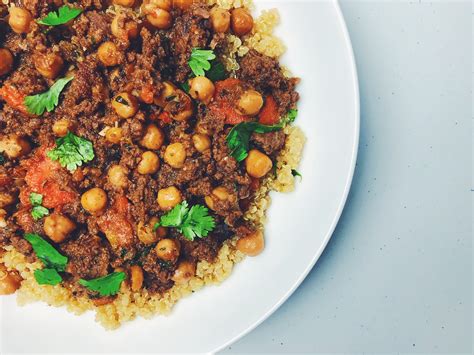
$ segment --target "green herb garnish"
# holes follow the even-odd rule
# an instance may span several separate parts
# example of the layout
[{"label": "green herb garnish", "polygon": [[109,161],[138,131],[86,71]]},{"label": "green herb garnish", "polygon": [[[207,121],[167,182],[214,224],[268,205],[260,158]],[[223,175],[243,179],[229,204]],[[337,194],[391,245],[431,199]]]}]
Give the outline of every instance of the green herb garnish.
[{"label": "green herb garnish", "polygon": [[69,171],[73,171],[77,169],[77,167],[82,166],[83,162],[88,162],[94,159],[95,156],[93,146],[91,142],[84,138],[77,136],[70,132],[68,132],[66,136],[56,140],[56,147],[47,153],[48,157],[53,160],[59,161],[62,167],[66,167]]},{"label": "green herb garnish", "polygon": [[199,76],[205,76],[205,72],[211,70],[211,65],[210,61],[215,60],[216,56],[212,50],[205,50],[197,48],[193,48],[190,59],[188,63],[194,75]]},{"label": "green herb garnish", "polygon": [[211,68],[208,70],[206,74],[207,78],[214,82],[223,80],[227,78],[227,73],[224,66],[221,62],[216,59],[211,62]]},{"label": "green herb garnish", "polygon": [[239,162],[243,161],[248,155],[250,138],[253,133],[267,133],[277,131],[283,128],[282,124],[270,126],[261,124],[257,122],[243,122],[233,127],[226,138],[227,144],[230,150],[230,155],[236,159]]},{"label": "green herb garnish", "polygon": [[205,206],[199,205],[194,205],[190,209],[187,202],[185,201],[177,205],[169,212],[165,215],[161,217],[159,222],[154,225],[154,230],[161,226],[166,227],[175,227],[183,234],[186,239],[193,241],[195,237],[202,238],[207,236],[215,227],[215,222],[213,217],[208,214],[208,210]]},{"label": "green herb garnish", "polygon": [[67,257],[62,255],[49,243],[37,234],[28,233],[23,237],[31,244],[36,255],[45,265],[48,268],[52,268],[58,271],[64,271],[68,261]]},{"label": "green herb garnish", "polygon": [[36,193],[30,193],[29,199],[33,207],[31,213],[31,214],[34,219],[34,220],[38,220],[48,215],[49,215],[49,211],[46,207],[42,206],[43,199],[43,195]]},{"label": "green herb garnish", "polygon": [[34,275],[36,280],[39,285],[53,285],[53,286],[58,284],[61,283],[62,279],[61,275],[54,269],[47,268],[45,269],[35,270]]},{"label": "green herb garnish", "polygon": [[28,112],[35,115],[42,115],[46,110],[49,112],[53,111],[59,102],[59,97],[61,93],[64,88],[74,77],[67,78],[63,78],[58,80],[51,86],[49,90],[43,93],[25,97],[24,102]]},{"label": "green herb garnish", "polygon": [[298,110],[296,109],[290,109],[285,117],[283,117],[282,122],[282,123],[287,124],[293,123],[295,121],[298,114]]},{"label": "green herb garnish", "polygon": [[0,156],[0,165],[3,165],[5,163],[5,159],[3,155],[1,153]]},{"label": "green herb garnish", "polygon": [[126,278],[126,274],[123,272],[115,272],[106,276],[90,280],[86,280],[82,279],[78,282],[83,286],[92,291],[98,292],[100,296],[110,296],[115,295],[119,292],[121,284]]},{"label": "green herb garnish", "polygon": [[29,198],[30,201],[33,206],[38,206],[42,204],[43,199],[43,195],[36,193],[32,192],[34,193],[30,193]]},{"label": "green herb garnish", "polygon": [[64,24],[75,18],[82,13],[82,9],[78,8],[73,8],[66,5],[60,7],[57,12],[53,11],[49,12],[43,19],[37,21],[37,23],[44,25],[52,26],[56,26]]},{"label": "green herb garnish", "polygon": [[291,172],[294,177],[300,177],[302,180],[302,174],[296,170],[294,169],[292,169]]}]

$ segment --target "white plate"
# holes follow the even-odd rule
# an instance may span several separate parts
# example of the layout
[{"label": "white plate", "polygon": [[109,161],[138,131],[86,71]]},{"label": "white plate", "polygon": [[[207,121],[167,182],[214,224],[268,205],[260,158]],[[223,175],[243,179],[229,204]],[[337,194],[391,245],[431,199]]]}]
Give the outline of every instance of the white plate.
[{"label": "white plate", "polygon": [[241,337],[262,322],[288,298],[309,272],[324,249],[338,221],[350,187],[355,164],[359,132],[359,103],[357,78],[351,45],[338,4],[334,1],[266,1],[258,1],[258,9],[278,7],[282,17],[282,24],[277,31],[287,44],[288,52],[283,61],[302,81],[299,90],[302,96],[297,124],[304,128],[308,139],[301,168],[303,179],[298,185],[297,192],[290,194],[273,194],[273,203],[269,213],[266,235],[267,246],[264,253],[256,258],[249,258],[236,267],[231,277],[219,287],[209,287],[179,302],[170,316],[148,320],[139,319],[113,332],[107,332],[94,322],[92,313],[79,318],[59,309],[40,304],[17,308],[14,297],[2,298],[0,328],[1,352],[82,352],[141,352],[209,352],[219,350]]}]

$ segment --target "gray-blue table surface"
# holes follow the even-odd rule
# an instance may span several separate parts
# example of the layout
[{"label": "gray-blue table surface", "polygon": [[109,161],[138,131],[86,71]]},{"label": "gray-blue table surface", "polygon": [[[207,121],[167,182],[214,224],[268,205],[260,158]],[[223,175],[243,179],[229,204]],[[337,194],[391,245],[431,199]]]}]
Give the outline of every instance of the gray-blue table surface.
[{"label": "gray-blue table surface", "polygon": [[360,81],[361,103],[361,137],[358,162],[350,196],[339,225],[322,257],[299,289],[276,313],[251,333],[224,351],[231,353],[280,353],[375,352],[472,353],[473,326],[472,321],[472,114],[472,10],[470,1],[356,1],[340,1],[353,44]]}]

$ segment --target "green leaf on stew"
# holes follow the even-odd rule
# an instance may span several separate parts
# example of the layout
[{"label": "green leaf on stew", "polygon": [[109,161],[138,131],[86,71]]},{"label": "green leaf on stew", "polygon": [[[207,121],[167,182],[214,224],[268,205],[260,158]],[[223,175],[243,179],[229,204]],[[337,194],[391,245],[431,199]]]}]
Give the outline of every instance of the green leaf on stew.
[{"label": "green leaf on stew", "polygon": [[53,11],[49,12],[43,19],[37,21],[37,23],[44,25],[52,26],[56,26],[64,24],[75,18],[82,13],[82,9],[78,8],[73,8],[66,5],[60,7],[57,12]]},{"label": "green leaf on stew", "polygon": [[34,276],[36,280],[39,285],[53,285],[53,286],[58,284],[61,283],[62,279],[61,275],[54,269],[48,268],[44,269],[36,270],[35,269]]},{"label": "green leaf on stew", "polygon": [[195,76],[205,76],[205,72],[211,70],[211,65],[210,61],[215,60],[216,56],[212,50],[205,50],[197,48],[193,48],[190,58],[188,63],[191,69]]},{"label": "green leaf on stew", "polygon": [[106,276],[90,280],[86,280],[82,279],[78,283],[90,290],[99,293],[100,296],[110,296],[115,295],[119,292],[121,284],[126,278],[126,274],[123,272],[115,272]]},{"label": "green leaf on stew", "polygon": [[93,160],[95,156],[93,146],[91,142],[84,138],[77,136],[70,132],[68,132],[66,136],[56,140],[56,147],[47,153],[48,157],[53,160],[59,161],[62,167],[66,167],[70,171],[74,171],[85,162]]},{"label": "green leaf on stew", "polygon": [[248,155],[250,138],[253,133],[267,133],[276,131],[281,130],[283,126],[282,124],[270,126],[261,124],[257,122],[243,122],[233,127],[226,138],[227,144],[230,150],[230,155],[236,159],[239,162],[243,161]]},{"label": "green leaf on stew", "polygon": [[41,93],[36,95],[28,96],[24,99],[24,103],[29,113],[36,115],[42,115],[46,110],[49,112],[53,111],[59,102],[59,97],[62,91],[65,87],[74,77],[70,77],[68,78],[63,78],[58,80],[50,87],[48,91]]},{"label": "green leaf on stew", "polygon": [[31,244],[34,251],[37,257],[44,263],[47,268],[53,268],[59,271],[64,271],[68,261],[67,257],[62,255],[49,243],[37,234],[28,233],[23,237]]},{"label": "green leaf on stew", "polygon": [[40,206],[34,206],[31,211],[31,214],[34,220],[36,221],[44,217],[49,215],[49,211],[46,207]]},{"label": "green leaf on stew", "polygon": [[302,174],[297,171],[298,170],[292,169],[291,172],[294,177],[300,177],[302,180]]}]

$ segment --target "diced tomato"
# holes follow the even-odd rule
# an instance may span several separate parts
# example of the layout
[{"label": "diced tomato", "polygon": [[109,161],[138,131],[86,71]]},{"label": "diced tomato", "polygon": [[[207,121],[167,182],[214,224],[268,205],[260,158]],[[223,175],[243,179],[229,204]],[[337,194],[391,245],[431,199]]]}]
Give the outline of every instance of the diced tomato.
[{"label": "diced tomato", "polygon": [[160,119],[160,120],[167,124],[171,123],[172,121],[171,115],[168,112],[164,111],[157,117]]},{"label": "diced tomato", "polygon": [[24,104],[25,95],[15,88],[9,85],[6,85],[1,88],[0,89],[0,95],[7,104],[13,108],[26,114],[28,114],[28,112],[25,105]]},{"label": "diced tomato", "polygon": [[24,162],[27,172],[25,177],[26,187],[22,188],[20,192],[20,201],[25,206],[30,206],[29,195],[33,192],[43,195],[43,206],[49,208],[56,208],[66,204],[71,203],[78,197],[77,193],[64,187],[62,181],[61,174],[65,174],[62,170],[61,166],[47,157],[46,153],[49,147],[41,147],[33,157]]},{"label": "diced tomato", "polygon": [[154,99],[154,93],[153,86],[151,85],[145,85],[142,89],[140,93],[140,98],[143,102],[148,104],[152,104]]},{"label": "diced tomato", "polygon": [[98,225],[100,229],[106,236],[106,237],[114,248],[129,246],[133,241],[134,231],[129,215],[129,200],[124,196],[117,197],[113,206],[103,215],[98,220]]},{"label": "diced tomato", "polygon": [[240,79],[230,78],[225,80],[216,82],[215,85],[216,91],[215,89],[214,102],[210,105],[210,109],[216,113],[221,115],[226,118],[224,123],[234,125],[251,120],[246,116],[241,114],[235,109],[234,105],[235,103],[230,102],[225,96],[225,91],[233,89],[237,86],[241,85]]},{"label": "diced tomato", "polygon": [[214,97],[217,98],[221,95],[224,90],[229,90],[236,86],[241,85],[241,81],[238,79],[233,78],[229,78],[222,81],[217,81],[215,84],[215,92]]},{"label": "diced tomato", "polygon": [[273,125],[278,124],[280,119],[278,110],[278,106],[273,96],[268,96],[265,101],[265,103],[259,115],[259,122],[262,124],[269,125]]}]

